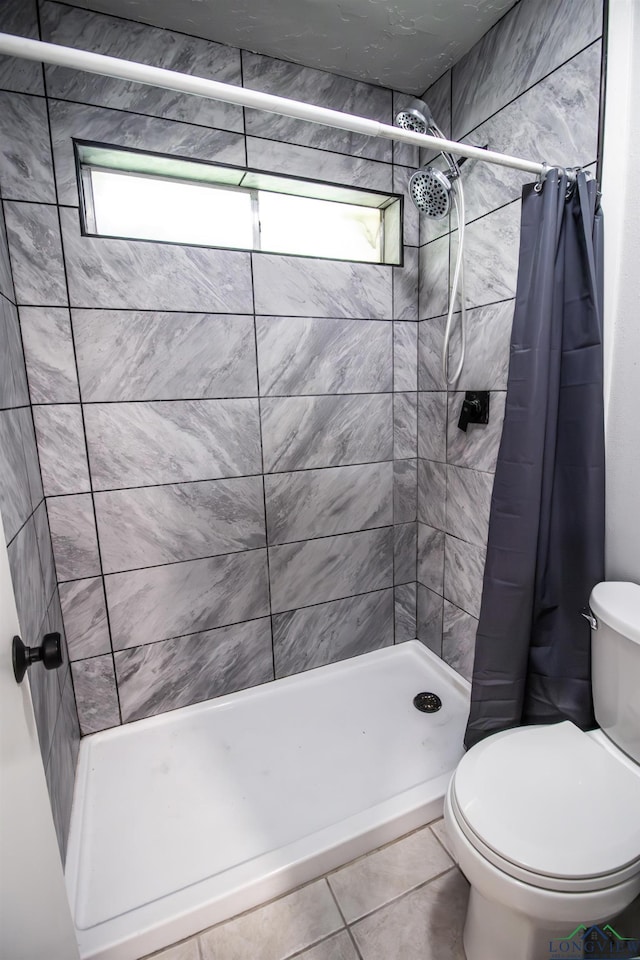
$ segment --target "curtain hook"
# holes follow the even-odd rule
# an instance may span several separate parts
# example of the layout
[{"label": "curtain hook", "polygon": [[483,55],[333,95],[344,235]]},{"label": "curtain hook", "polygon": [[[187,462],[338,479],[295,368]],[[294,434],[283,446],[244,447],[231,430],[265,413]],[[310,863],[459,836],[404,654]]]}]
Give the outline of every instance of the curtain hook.
[{"label": "curtain hook", "polygon": [[545,162],[542,162],[543,169],[538,174],[536,182],[534,186],[534,191],[539,194],[543,188],[544,182],[548,173],[551,168],[549,164]]}]

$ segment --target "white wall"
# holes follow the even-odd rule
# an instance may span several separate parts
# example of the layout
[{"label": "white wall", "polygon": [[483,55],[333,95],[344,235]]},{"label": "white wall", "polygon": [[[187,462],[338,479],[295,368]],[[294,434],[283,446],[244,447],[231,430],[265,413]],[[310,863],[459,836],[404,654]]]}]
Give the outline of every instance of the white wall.
[{"label": "white wall", "polygon": [[607,470],[606,578],[640,581],[640,100],[640,6],[636,0],[610,0],[607,90],[603,177],[603,205],[605,216],[605,398]]}]

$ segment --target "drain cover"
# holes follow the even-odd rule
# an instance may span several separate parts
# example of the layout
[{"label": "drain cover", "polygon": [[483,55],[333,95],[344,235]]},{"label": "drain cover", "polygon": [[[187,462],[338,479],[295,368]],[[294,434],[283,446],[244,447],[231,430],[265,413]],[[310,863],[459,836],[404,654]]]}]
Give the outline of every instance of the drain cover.
[{"label": "drain cover", "polygon": [[430,692],[420,692],[414,697],[413,702],[414,705],[419,711],[427,713],[433,713],[438,711],[442,706],[442,702],[440,698],[437,694]]}]

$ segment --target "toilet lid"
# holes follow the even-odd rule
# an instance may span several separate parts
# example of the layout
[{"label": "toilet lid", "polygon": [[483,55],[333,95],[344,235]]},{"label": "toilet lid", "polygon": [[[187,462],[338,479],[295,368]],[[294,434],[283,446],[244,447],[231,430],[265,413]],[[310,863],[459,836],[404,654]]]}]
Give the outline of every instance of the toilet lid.
[{"label": "toilet lid", "polygon": [[568,721],[554,725],[522,727],[493,735],[472,748],[462,759],[455,773],[453,787],[458,808],[471,831],[500,857],[530,872],[550,877],[574,880],[603,876],[617,872],[640,859],[640,774]]}]

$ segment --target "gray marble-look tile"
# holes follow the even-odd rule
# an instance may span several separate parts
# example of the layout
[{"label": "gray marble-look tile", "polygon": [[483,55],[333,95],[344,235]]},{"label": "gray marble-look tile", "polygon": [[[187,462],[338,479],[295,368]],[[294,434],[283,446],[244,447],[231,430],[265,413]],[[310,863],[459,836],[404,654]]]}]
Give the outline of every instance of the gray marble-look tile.
[{"label": "gray marble-look tile", "polygon": [[442,595],[443,591],[444,565],[445,559],[445,535],[441,530],[437,530],[423,523],[418,523],[417,579],[420,583],[436,593]]},{"label": "gray marble-look tile", "polygon": [[87,493],[53,498],[48,499],[47,506],[58,581],[71,580],[100,575],[100,564],[93,506],[91,495]]},{"label": "gray marble-look tile", "polygon": [[29,305],[63,305],[67,303],[67,296],[57,207],[50,205],[10,201],[4,203],[7,230],[17,302]]},{"label": "gray marble-look tile", "polygon": [[41,501],[43,497],[43,490],[32,412],[30,406],[17,409],[16,414],[20,423],[27,475],[28,484],[32,507],[35,508]]},{"label": "gray marble-look tile", "polygon": [[113,659],[110,654],[74,662],[71,667],[80,729],[83,736],[121,724]]},{"label": "gray marble-look tile", "polygon": [[40,560],[45,600],[45,604],[50,604],[52,596],[56,593],[57,577],[46,503],[43,499],[34,512],[35,530]]},{"label": "gray marble-look tile", "polygon": [[[241,84],[240,52],[233,47],[138,23],[55,3],[45,2],[42,6],[42,40],[131,60],[227,83]],[[243,132],[242,109],[233,105],[178,93],[138,83],[122,81],[59,67],[46,67],[48,95],[54,97],[114,107],[124,110]]]},{"label": "gray marble-look tile", "polygon": [[119,147],[167,154],[172,156],[245,166],[244,139],[241,134],[223,130],[208,129],[187,123],[181,123],[108,108],[115,104],[102,107],[50,99],[49,107],[56,182],[60,204],[78,205],[78,196],[73,139],[113,144]]},{"label": "gray marble-look tile", "polygon": [[384,526],[393,523],[393,462],[387,462],[273,474],[265,477],[265,491],[268,540],[272,545]]},{"label": "gray marble-look tile", "polygon": [[[445,235],[421,247],[419,253],[419,311],[418,316],[420,320],[435,318],[447,313],[449,297],[449,235]],[[465,267],[469,259],[468,253],[465,258]]]},{"label": "gray marble-look tile", "polygon": [[445,547],[444,580],[444,597],[466,612],[477,618],[480,614],[486,547],[474,545],[447,535]]},{"label": "gray marble-look tile", "polygon": [[127,403],[87,404],[84,409],[92,481],[96,490],[218,478],[259,473],[261,468],[258,408],[257,400],[245,399],[225,400],[191,400]]},{"label": "gray marble-look tile", "polygon": [[[252,311],[250,254],[238,251],[136,240],[97,238],[81,236],[77,209],[61,208],[60,213],[71,304],[76,307],[94,307],[120,309],[228,312],[245,314]],[[20,275],[17,270],[15,276],[17,287]]]},{"label": "gray marble-look tile", "polygon": [[406,523],[396,523],[393,528],[394,536],[394,584],[403,584],[415,581],[416,577],[417,525],[416,521]]},{"label": "gray marble-look tile", "polygon": [[22,436],[21,417],[20,409],[0,410],[0,512],[2,517],[6,542],[10,542],[32,512],[32,508]]},{"label": "gray marble-look tile", "polygon": [[264,498],[262,480],[258,477],[235,478],[95,493],[95,505],[103,569],[107,573],[232,553],[265,546]]},{"label": "gray marble-look tile", "polygon": [[[477,390],[481,389],[506,390],[510,355],[510,343],[514,309],[514,300],[508,300],[467,311],[466,345],[465,358],[461,373],[455,385],[457,390]],[[459,315],[456,314],[450,346],[450,363],[459,355],[460,336]]]},{"label": "gray marble-look tile", "polygon": [[478,624],[478,620],[473,617],[448,601],[444,599],[443,631],[442,640],[442,656],[445,661],[466,679],[470,681],[472,677],[475,651],[475,641]]},{"label": "gray marble-look tile", "polygon": [[469,885],[459,870],[453,868],[440,877],[391,903],[354,924],[351,929],[363,960],[403,960],[416,954],[416,944],[428,945],[429,953],[440,960],[464,960],[462,936],[467,905]]},{"label": "gray marble-look tile", "polygon": [[[12,57],[0,56],[0,89],[36,94],[44,93],[43,78],[43,69],[40,63]],[[2,30],[7,33],[40,40],[38,25],[37,0],[3,0],[2,9]]]},{"label": "gray marble-look tile", "polygon": [[417,587],[417,638],[438,656],[442,656],[443,598],[418,582]]},{"label": "gray marble-look tile", "polygon": [[262,396],[281,396],[350,393],[386,392],[392,389],[392,326],[390,322],[342,319],[275,317],[256,317],[256,328],[260,390]]},{"label": "gray marble-look tile", "polygon": [[116,652],[114,658],[123,722],[137,720],[267,682],[273,679],[273,658],[271,640],[271,625],[268,617],[192,635]]},{"label": "gray marble-look tile", "polygon": [[328,537],[269,548],[272,611],[281,612],[390,587],[393,581],[393,528],[379,529]]},{"label": "gray marble-look tile", "polygon": [[33,410],[44,491],[47,497],[64,494],[88,492],[91,488],[89,477],[82,413],[80,404],[49,404],[42,406],[34,406]]},{"label": "gray marble-look tile", "polygon": [[[58,679],[58,671],[46,670],[41,662],[32,665],[28,672],[28,678],[35,718],[42,761],[46,769],[61,698]],[[45,626],[43,633],[47,631]]]},{"label": "gray marble-look tile", "polygon": [[326,149],[316,149],[270,139],[247,137],[247,166],[258,170],[273,171],[282,175],[315,180],[360,188],[366,185],[368,191],[397,192],[392,181],[392,167],[387,163],[382,163],[360,157],[331,152]]},{"label": "gray marble-look tile", "polygon": [[[451,69],[449,69],[426,90],[423,99],[426,103],[435,121],[446,137],[451,138]],[[420,150],[420,163],[424,164],[433,160],[438,154],[433,150]]]},{"label": "gray marble-look tile", "polygon": [[73,797],[77,761],[80,742],[80,733],[74,691],[70,675],[67,675],[63,690],[46,771],[46,778],[60,853],[63,865],[65,861]]},{"label": "gray marble-look tile", "polygon": [[256,955],[256,947],[258,943],[260,960],[282,960],[342,928],[344,924],[325,880],[321,879],[305,886],[288,895],[212,928],[200,935],[199,942],[202,960],[245,960]]},{"label": "gray marble-look tile", "polygon": [[114,649],[122,649],[202,631],[269,615],[266,550],[259,549],[229,555],[183,562],[124,573],[111,574],[105,577],[107,602]]},{"label": "gray marble-look tile", "polygon": [[443,392],[419,392],[418,397],[418,456],[427,460],[443,462],[447,459],[447,394]]},{"label": "gray marble-look tile", "polygon": [[[404,197],[403,212],[403,238],[404,246],[419,246],[420,240],[420,223],[419,214],[409,195],[409,182],[414,170],[409,167],[393,165],[393,192]],[[394,143],[394,147],[399,145]]]},{"label": "gray marble-look tile", "polygon": [[255,337],[253,317],[194,313],[169,313],[98,310],[73,310],[72,317],[83,402],[229,398],[257,396]]},{"label": "gray marble-look tile", "polygon": [[535,3],[517,3],[453,68],[452,132],[454,139],[463,139],[470,130],[598,38],[602,29],[602,3],[598,0],[539,0]]},{"label": "gray marble-look tile", "polygon": [[446,483],[446,464],[418,459],[418,518],[420,522],[441,530],[445,530],[445,503],[447,494]]},{"label": "gray marble-look tile", "polygon": [[482,546],[487,542],[491,496],[494,478],[492,474],[449,465],[447,469],[446,526],[446,532],[462,540]]},{"label": "gray marble-look tile", "polygon": [[458,422],[465,394],[461,392],[449,392],[448,397],[447,450],[447,459],[449,463],[456,465],[493,473],[495,469],[501,437],[505,408],[506,392],[495,392],[490,393],[490,412],[488,424],[469,424],[466,433],[458,428]]},{"label": "gray marble-look tile", "polygon": [[417,609],[417,583],[403,583],[394,588],[394,612],[395,634],[395,643],[415,639],[417,635],[417,621],[416,617]]},{"label": "gray marble-look tile", "polygon": [[418,428],[417,403],[417,393],[395,393],[393,399],[394,427],[394,459],[413,458],[417,456],[418,448],[417,434]]},{"label": "gray marble-look tile", "polygon": [[40,630],[45,616],[47,606],[39,556],[35,520],[32,515],[8,546],[9,563],[22,640],[28,646],[39,646],[41,642]]},{"label": "gray marble-look tile", "polygon": [[393,391],[417,391],[418,337],[419,325],[413,322],[396,321],[393,325]]},{"label": "gray marble-look tile", "polygon": [[29,403],[29,393],[27,383],[24,359],[20,335],[20,328],[17,309],[11,301],[0,295],[0,409],[25,405]]},{"label": "gray marble-look tile", "polygon": [[420,255],[417,247],[404,246],[404,263],[402,267],[398,266],[392,268],[393,274],[393,315],[395,320],[416,322],[419,318],[418,311],[418,300],[420,260]]},{"label": "gray marble-look tile", "polygon": [[445,317],[440,317],[419,322],[418,327],[418,389],[422,391],[445,390],[447,387],[442,368],[442,356],[444,341]]},{"label": "gray marble-look tile", "polygon": [[43,634],[48,633],[60,633],[62,653],[63,661],[61,667],[55,671],[61,697],[62,696],[66,682],[70,674],[70,665],[68,653],[68,647],[63,618],[57,586],[54,580],[54,589],[51,595],[47,612],[42,630]]},{"label": "gray marble-look tile", "polygon": [[416,521],[417,517],[417,459],[394,460],[393,471],[394,484],[393,495],[393,507],[394,523],[399,524]]},{"label": "gray marble-look tile", "polygon": [[59,591],[70,660],[79,660],[110,652],[111,647],[102,578],[97,577],[64,583],[60,584]]},{"label": "gray marble-look tile", "polygon": [[[296,99],[309,103],[389,123],[391,119],[392,102],[391,91],[334,74],[252,53],[242,51],[243,81],[245,87],[289,98],[294,90]],[[259,111],[246,110],[246,131],[249,135],[322,148],[327,150],[391,162],[392,143],[379,139]]]},{"label": "gray marble-look tile", "polygon": [[12,274],[4,213],[0,203],[0,293],[13,302],[15,302],[15,293]]},{"label": "gray marble-look tile", "polygon": [[0,187],[4,199],[56,203],[46,103],[43,98],[15,93],[0,92]]},{"label": "gray marble-look tile", "polygon": [[273,636],[276,677],[283,677],[376,650],[393,644],[394,634],[393,607],[393,589],[379,591],[320,604],[275,615],[273,619]]},{"label": "gray marble-look tile", "polygon": [[261,400],[262,440],[265,472],[287,471],[318,467],[335,466],[390,460],[393,455],[392,395],[388,394],[363,394],[350,396],[268,398]]},{"label": "gray marble-look tile", "polygon": [[520,201],[515,201],[467,225],[465,239],[465,298],[467,305],[474,307],[515,297],[520,243]]},{"label": "gray marble-look tile", "polygon": [[253,275],[256,313],[266,315],[285,315],[336,318],[336,317],[390,320],[392,316],[392,268],[384,265],[259,253],[253,256]]},{"label": "gray marble-look tile", "polygon": [[79,395],[69,312],[67,308],[43,307],[20,307],[20,321],[29,380],[29,387],[32,403],[78,403]]}]

